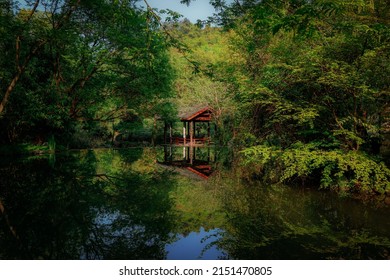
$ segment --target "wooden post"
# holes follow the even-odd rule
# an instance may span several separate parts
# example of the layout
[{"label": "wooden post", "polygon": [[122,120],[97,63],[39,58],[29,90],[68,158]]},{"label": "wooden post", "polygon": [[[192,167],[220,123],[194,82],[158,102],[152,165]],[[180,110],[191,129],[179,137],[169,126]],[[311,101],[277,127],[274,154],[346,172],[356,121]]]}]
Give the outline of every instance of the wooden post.
[{"label": "wooden post", "polygon": [[[188,136],[189,136],[190,132],[189,133],[190,126],[190,122],[187,121],[186,124],[186,131]],[[186,137],[188,138],[190,137]]]},{"label": "wooden post", "polygon": [[196,135],[196,123],[197,122],[193,121],[193,135],[194,141],[193,139],[194,143],[195,144],[196,144],[196,140],[195,140],[197,136]]},{"label": "wooden post", "polygon": [[184,120],[183,125],[183,143],[185,146],[186,142],[186,123]]},{"label": "wooden post", "polygon": [[190,165],[193,165],[194,157],[194,151],[195,147],[193,146],[188,147],[189,149],[189,155]]},{"label": "wooden post", "polygon": [[193,143],[193,139],[194,135],[193,136],[194,128],[194,123],[192,120],[190,123],[189,133],[190,131],[190,145],[194,144]]}]

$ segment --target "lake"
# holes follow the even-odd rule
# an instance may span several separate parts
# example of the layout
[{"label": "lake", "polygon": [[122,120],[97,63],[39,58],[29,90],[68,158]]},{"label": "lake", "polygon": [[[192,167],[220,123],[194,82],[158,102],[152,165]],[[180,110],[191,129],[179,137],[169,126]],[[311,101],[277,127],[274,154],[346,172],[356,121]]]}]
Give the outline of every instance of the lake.
[{"label": "lake", "polygon": [[0,166],[0,259],[174,259],[178,260],[215,259],[390,259],[390,208],[339,196],[333,193],[310,188],[265,185],[245,174],[245,170],[235,163],[234,154],[225,149],[201,148],[166,147],[162,148],[103,149],[70,151],[65,153],[23,157],[1,157]]}]

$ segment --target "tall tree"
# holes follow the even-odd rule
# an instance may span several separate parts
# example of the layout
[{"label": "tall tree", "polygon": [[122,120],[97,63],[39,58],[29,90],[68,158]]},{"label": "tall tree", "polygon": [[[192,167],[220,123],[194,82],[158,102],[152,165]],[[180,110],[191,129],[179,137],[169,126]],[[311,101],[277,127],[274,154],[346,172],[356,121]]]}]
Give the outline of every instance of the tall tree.
[{"label": "tall tree", "polygon": [[375,157],[385,136],[382,132],[384,116],[389,104],[389,67],[390,41],[389,10],[384,1],[346,1],[330,0],[306,1],[302,0],[290,1],[277,0],[247,1],[233,1],[230,5],[225,1],[211,1],[220,9],[215,21],[230,30],[235,59],[230,61],[232,71],[226,72],[234,88],[237,104],[243,112],[241,122],[243,143],[249,147],[243,152],[248,163],[257,164],[259,171],[267,169],[269,177],[286,182],[298,178],[321,178],[321,186],[347,186],[353,189],[372,188],[380,192],[388,191],[389,170]]},{"label": "tall tree", "polygon": [[171,93],[170,85],[172,77],[166,52],[167,46],[155,20],[150,13],[137,7],[135,1],[59,1],[27,1],[21,6],[15,5],[10,13],[2,12],[2,19],[11,18],[4,26],[1,47],[8,55],[1,60],[2,77],[1,92],[2,104],[0,111],[2,125],[8,133],[9,140],[24,138],[22,134],[39,134],[35,129],[46,130],[43,134],[69,131],[76,122],[90,126],[97,122],[110,122],[116,119],[126,119],[139,112],[139,106],[145,100],[168,97]]}]

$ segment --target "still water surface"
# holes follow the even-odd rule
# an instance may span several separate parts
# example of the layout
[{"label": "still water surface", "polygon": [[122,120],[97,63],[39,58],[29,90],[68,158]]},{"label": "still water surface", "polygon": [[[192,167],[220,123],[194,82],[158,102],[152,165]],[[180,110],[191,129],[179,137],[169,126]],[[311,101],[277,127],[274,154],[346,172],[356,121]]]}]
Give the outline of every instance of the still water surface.
[{"label": "still water surface", "polygon": [[76,151],[63,154],[15,158],[1,158],[0,167],[0,259],[237,259],[390,259],[390,207],[377,207],[317,190],[276,186],[265,186],[255,180],[243,179],[232,160],[230,153],[213,149],[199,149],[168,148],[162,149],[137,148],[116,150],[105,149]]}]

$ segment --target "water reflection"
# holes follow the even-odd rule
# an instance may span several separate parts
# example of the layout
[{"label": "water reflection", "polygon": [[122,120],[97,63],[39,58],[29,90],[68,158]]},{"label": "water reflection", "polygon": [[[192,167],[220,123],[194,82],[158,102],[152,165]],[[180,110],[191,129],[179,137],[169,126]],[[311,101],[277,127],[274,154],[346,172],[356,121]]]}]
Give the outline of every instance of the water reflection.
[{"label": "water reflection", "polygon": [[[1,198],[9,224],[2,215],[0,238],[0,258],[5,259],[76,259],[80,258],[97,259],[162,259],[166,257],[165,244],[170,241],[170,234],[174,219],[169,214],[172,204],[168,194],[175,185],[167,172],[153,173],[152,166],[129,167],[148,156],[141,150],[124,151],[85,151],[58,157],[53,167],[46,158],[40,158],[11,162],[1,167]],[[12,226],[18,236],[9,233]],[[140,168],[136,173],[135,168]]]},{"label": "water reflection", "polygon": [[335,195],[304,189],[295,189],[284,187],[261,187],[258,182],[245,181],[226,188],[222,195],[225,209],[230,215],[225,228],[225,235],[216,243],[228,252],[231,258],[240,259],[388,259],[390,248],[390,220],[388,219],[389,209],[374,209],[363,205],[359,202],[340,198]]},{"label": "water reflection", "polygon": [[[242,179],[242,169],[236,168],[230,152],[202,149],[187,150],[165,148],[159,149],[88,150],[58,155],[12,159],[2,158],[0,166],[0,259],[341,259],[388,259],[390,250],[390,208],[377,208],[352,200],[342,199],[330,193],[280,186],[265,186],[256,180]],[[184,167],[209,165],[208,180],[197,180],[200,176],[190,172],[193,176],[179,172]],[[155,161],[165,164],[164,168]]]},{"label": "water reflection", "polygon": [[195,146],[164,146],[164,161],[159,163],[169,166],[180,168],[182,174],[194,174],[201,178],[205,179],[209,178],[213,171],[212,166],[216,161],[215,147],[205,146],[201,147]]},{"label": "water reflection", "polygon": [[176,237],[177,241],[166,245],[167,259],[176,260],[197,260],[195,259],[210,260],[222,259],[226,258],[226,253],[221,250],[216,244],[221,235],[221,229],[214,229],[207,231],[202,227],[198,232],[192,232],[185,236],[180,234]]}]

